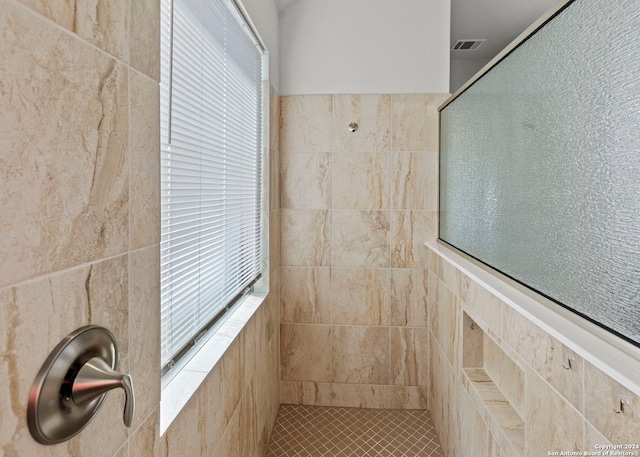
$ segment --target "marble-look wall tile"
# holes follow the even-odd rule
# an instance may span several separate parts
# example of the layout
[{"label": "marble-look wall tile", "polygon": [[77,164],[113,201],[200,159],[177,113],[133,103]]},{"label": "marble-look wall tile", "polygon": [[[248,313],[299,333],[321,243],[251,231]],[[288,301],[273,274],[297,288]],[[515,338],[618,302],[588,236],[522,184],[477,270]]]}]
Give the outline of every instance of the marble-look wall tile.
[{"label": "marble-look wall tile", "polygon": [[455,412],[457,415],[457,420],[460,425],[460,442],[456,446],[463,452],[461,454],[476,457],[489,457],[490,445],[490,433],[483,419],[479,414],[467,392],[460,386],[459,387],[461,398],[459,405],[459,410]]},{"label": "marble-look wall tile", "polygon": [[435,289],[431,295],[433,299],[429,315],[429,327],[431,332],[438,342],[444,353],[449,363],[455,368],[456,362],[460,359],[461,343],[460,335],[461,329],[461,309],[460,302],[450,290],[439,280],[436,286],[429,290]]},{"label": "marble-look wall tile", "polygon": [[[242,354],[241,355],[243,363],[243,387],[245,388],[251,381],[255,375],[258,362],[258,356],[264,357],[263,351],[265,351],[267,342],[263,340],[262,342],[257,341],[260,337],[257,327],[258,323],[258,317],[256,312],[245,325],[240,334]],[[264,320],[260,320],[260,324],[264,325]],[[262,309],[266,308],[263,305]]]},{"label": "marble-look wall tile", "polygon": [[[391,152],[391,96],[387,95],[334,95],[333,132],[333,152]],[[353,122],[359,125],[357,131],[351,132],[348,125]]]},{"label": "marble-look wall tile", "polygon": [[370,153],[354,154],[347,152],[345,153],[334,153],[332,165],[333,177],[333,198],[332,207],[336,209],[388,209],[390,202],[390,171],[389,167],[390,153]]},{"label": "marble-look wall tile", "polygon": [[424,327],[420,328],[390,327],[390,382],[395,385],[416,386],[426,386],[428,382],[428,329]]},{"label": "marble-look wall tile", "polygon": [[392,111],[393,151],[427,151],[434,152],[438,150],[438,107],[449,96],[445,94],[398,94],[392,96]]},{"label": "marble-look wall tile", "polygon": [[281,192],[280,185],[280,155],[279,151],[272,148],[269,151],[269,188],[270,210],[273,212],[280,209],[280,196]]},{"label": "marble-look wall tile", "polygon": [[280,393],[281,391],[280,402],[283,404],[294,404],[320,406],[332,406],[332,383],[305,382],[281,381],[280,386]]},{"label": "marble-look wall tile", "polygon": [[160,130],[158,114],[160,109],[159,104],[159,84],[135,71],[130,71],[130,106],[129,145],[130,149],[129,210],[130,234],[130,249],[135,249],[160,242]]},{"label": "marble-look wall tile", "polygon": [[435,239],[437,231],[437,212],[431,211],[391,211],[391,268],[426,268],[427,264],[427,249],[424,245],[425,241]]},{"label": "marble-look wall tile", "polygon": [[613,444],[601,434],[593,425],[586,421],[585,426],[585,439],[584,450],[587,451],[595,452],[602,449],[600,446]]},{"label": "marble-look wall tile", "polygon": [[280,155],[280,183],[281,187],[280,200],[280,207],[287,209],[331,209],[331,153],[291,153]]},{"label": "marble-look wall tile", "polygon": [[[606,438],[613,444],[637,444],[640,436],[640,397],[623,386],[589,363],[584,362],[585,404],[585,418]],[[624,404],[622,409],[620,408],[621,398]]]},{"label": "marble-look wall tile", "polygon": [[158,348],[160,347],[160,260],[159,249],[157,245],[133,252],[129,256],[129,330],[131,339],[130,346],[130,374],[135,381],[136,393],[136,413],[134,419],[134,427],[147,417],[157,406],[160,401],[160,355]]},{"label": "marble-look wall tile", "polygon": [[390,224],[388,211],[373,210],[369,211],[365,210],[360,211],[352,210],[333,210],[333,232],[332,249],[333,253],[332,266],[349,267],[376,267],[380,268],[389,267],[389,236]]},{"label": "marble-look wall tile", "polygon": [[280,210],[281,216],[281,261],[283,266],[329,266],[331,259],[331,235],[332,231],[331,218],[331,212],[324,210]]},{"label": "marble-look wall tile", "polygon": [[[281,229],[282,215],[280,210],[278,210],[269,212],[269,265],[272,275],[275,275],[279,269],[281,264],[281,256],[282,252],[281,243]],[[276,290],[278,289],[273,287],[269,290]]]},{"label": "marble-look wall tile", "polygon": [[440,439],[445,455],[453,455],[457,452],[452,444],[456,442],[457,433],[457,424],[455,425],[458,395],[454,392],[456,380],[456,378],[447,357],[431,332],[429,344],[429,359],[430,363],[429,376],[429,410]]},{"label": "marble-look wall tile", "polygon": [[393,152],[391,168],[393,172],[392,189],[392,208],[398,210],[415,210],[438,211],[438,152],[419,153],[411,152]]},{"label": "marble-look wall tile", "polygon": [[428,295],[428,271],[417,269],[391,269],[391,325],[396,326],[427,327],[428,305],[427,301]]},{"label": "marble-look wall tile", "polygon": [[516,410],[520,417],[524,417],[524,373],[522,369],[508,357],[494,341],[485,334],[483,343],[484,365],[486,371],[494,382],[500,389],[511,405]]},{"label": "marble-look wall tile", "polygon": [[[242,440],[237,438],[241,435],[241,412],[239,408],[232,417],[222,437],[219,441],[213,457],[244,457]],[[189,455],[191,454],[181,453],[176,453],[175,456]],[[196,456],[200,455],[199,451],[197,454],[192,454]],[[170,453],[169,457],[173,457]]]},{"label": "marble-look wall tile", "polygon": [[261,451],[263,456],[275,422],[280,403],[280,380],[279,351],[279,340],[277,336],[270,340],[267,346],[266,357],[263,358],[264,363],[258,363],[256,374],[254,380],[256,387],[256,408],[257,430],[257,450]]},{"label": "marble-look wall tile", "polygon": [[484,333],[481,327],[476,322],[472,320],[467,313],[463,313],[462,332],[463,342],[462,365],[463,368],[481,368],[484,364]]},{"label": "marble-look wall tile", "polygon": [[347,384],[334,383],[331,386],[331,398],[332,406],[367,408],[378,409],[385,408],[387,399],[387,386],[377,385]]},{"label": "marble-look wall tile", "polygon": [[301,381],[330,382],[332,369],[332,330],[330,325],[281,324],[280,329],[281,344],[280,348],[281,370],[281,379],[287,381]]},{"label": "marble-look wall tile", "polygon": [[280,137],[281,105],[281,98],[274,86],[271,83],[270,87],[269,112],[269,148],[275,151],[280,151]]},{"label": "marble-look wall tile", "polygon": [[128,443],[130,455],[137,457],[160,457],[167,454],[163,454],[160,443],[158,426],[159,424],[159,407],[157,407],[148,417],[144,418],[144,422],[131,435]]},{"label": "marble-look wall tile", "polygon": [[332,323],[346,325],[389,325],[390,319],[390,270],[383,269],[331,268],[332,299]]},{"label": "marble-look wall tile", "polygon": [[[509,306],[503,305],[503,338],[508,345],[525,360],[549,383],[561,393],[578,411],[583,411],[583,401],[584,395],[583,384],[584,362],[582,358],[575,354],[559,342]],[[568,354],[573,358],[571,369],[565,369]]]},{"label": "marble-look wall tile", "polygon": [[239,435],[241,443],[241,454],[247,456],[254,455],[257,448],[258,441],[257,430],[257,414],[256,405],[255,382],[251,382],[246,388],[238,408],[240,412],[240,426]]},{"label": "marble-look wall tile", "polygon": [[532,370],[526,372],[527,384],[525,403],[525,425],[526,457],[537,457],[547,455],[547,451],[582,451],[583,441],[583,420],[579,412],[557,393]]},{"label": "marble-look wall tile", "polygon": [[130,14],[130,65],[134,68],[156,81],[160,81],[160,1],[143,1],[129,0]]},{"label": "marble-look wall tile", "polygon": [[61,26],[85,39],[97,47],[126,63],[129,61],[129,0],[99,1],[71,2],[67,0],[18,0],[19,2],[52,20]]},{"label": "marble-look wall tile", "polygon": [[[0,440],[7,455],[38,455],[42,447],[31,438],[26,426],[26,410],[30,387],[46,357],[67,334],[87,324],[101,325],[112,331],[118,345],[118,362],[115,369],[129,372],[128,289],[127,284],[128,272],[126,255],[88,266],[73,269],[0,291],[0,315],[2,335],[0,339],[0,374],[7,382],[0,384],[0,404],[3,409]],[[61,445],[52,448],[52,455],[66,455],[67,450],[75,450],[76,454],[112,456],[127,436],[127,431],[121,421],[124,396],[114,394],[108,398],[86,432]],[[98,433],[103,428],[107,431]]]},{"label": "marble-look wall tile", "polygon": [[335,383],[374,384],[389,384],[389,327],[340,326],[333,325],[333,350],[332,375],[331,380]]},{"label": "marble-look wall tile", "polygon": [[435,259],[435,271],[444,284],[457,296],[460,298],[465,298],[464,293],[468,286],[464,280],[468,278],[464,274],[452,265],[451,263],[439,256]]},{"label": "marble-look wall tile", "polygon": [[428,409],[428,390],[427,386],[386,386],[387,391],[385,404],[384,408],[395,409]]},{"label": "marble-look wall tile", "polygon": [[241,400],[244,390],[244,361],[242,357],[244,353],[243,341],[238,337],[230,346],[220,360],[220,380],[219,385],[224,386],[223,395],[222,408],[224,415],[224,420],[228,423],[236,410]]},{"label": "marble-look wall tile", "polygon": [[1,3],[0,28],[0,53],[6,60],[0,71],[4,89],[0,94],[0,107],[3,143],[3,164],[0,170],[3,191],[0,195],[0,253],[0,270],[4,272],[0,287],[71,266],[124,252],[128,245],[128,167],[127,160],[128,104],[128,77],[126,67],[25,10],[7,1]]},{"label": "marble-look wall tile", "polygon": [[293,153],[332,152],[331,141],[333,104],[332,95],[320,95],[318,96],[289,96],[281,97],[280,104],[280,152],[285,153]]},{"label": "marble-look wall tile", "polygon": [[281,323],[296,323],[331,324],[331,269],[323,267],[282,267],[282,279],[280,285],[280,299]]},{"label": "marble-look wall tile", "polygon": [[484,329],[493,331],[497,336],[502,336],[502,312],[503,302],[467,276],[460,272],[457,279],[459,286],[460,297],[465,304],[469,312],[477,319],[479,324],[485,324]]}]

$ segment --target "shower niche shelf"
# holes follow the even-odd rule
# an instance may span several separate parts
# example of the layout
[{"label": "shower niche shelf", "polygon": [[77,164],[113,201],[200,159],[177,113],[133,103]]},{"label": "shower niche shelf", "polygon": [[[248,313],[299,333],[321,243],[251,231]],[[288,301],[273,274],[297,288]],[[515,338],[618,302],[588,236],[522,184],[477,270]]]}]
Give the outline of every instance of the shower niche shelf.
[{"label": "shower niche shelf", "polygon": [[524,455],[524,423],[523,419],[524,375],[522,370],[499,346],[468,314],[463,313],[463,367],[462,371],[463,383],[480,415],[485,419],[491,433],[503,450],[509,455],[519,456]]}]

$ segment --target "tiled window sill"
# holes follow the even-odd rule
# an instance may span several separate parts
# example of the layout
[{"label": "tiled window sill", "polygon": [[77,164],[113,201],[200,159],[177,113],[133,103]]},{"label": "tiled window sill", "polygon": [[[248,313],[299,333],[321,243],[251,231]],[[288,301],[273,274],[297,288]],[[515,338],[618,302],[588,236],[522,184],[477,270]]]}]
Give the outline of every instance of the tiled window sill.
[{"label": "tiled window sill", "polygon": [[246,297],[234,310],[214,325],[207,335],[195,346],[189,354],[163,378],[160,407],[160,435],[163,435],[193,395],[210,372],[219,361],[267,296],[265,292],[254,292]]},{"label": "tiled window sill", "polygon": [[533,292],[519,284],[499,274],[485,265],[467,258],[450,248],[437,242],[426,242],[426,246],[439,256],[451,264],[501,300],[572,350],[578,355],[636,394],[640,396],[640,349],[623,340],[555,303]]}]

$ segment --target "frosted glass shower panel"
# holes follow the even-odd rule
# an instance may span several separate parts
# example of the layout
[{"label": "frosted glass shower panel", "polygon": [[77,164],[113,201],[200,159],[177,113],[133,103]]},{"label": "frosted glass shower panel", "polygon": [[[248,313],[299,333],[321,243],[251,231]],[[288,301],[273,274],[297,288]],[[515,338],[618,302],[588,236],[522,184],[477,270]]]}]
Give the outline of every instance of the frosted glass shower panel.
[{"label": "frosted glass shower panel", "polygon": [[448,243],[621,336],[640,346],[640,45],[640,8],[637,0],[606,2],[599,0],[576,0],[441,110],[440,238]]}]

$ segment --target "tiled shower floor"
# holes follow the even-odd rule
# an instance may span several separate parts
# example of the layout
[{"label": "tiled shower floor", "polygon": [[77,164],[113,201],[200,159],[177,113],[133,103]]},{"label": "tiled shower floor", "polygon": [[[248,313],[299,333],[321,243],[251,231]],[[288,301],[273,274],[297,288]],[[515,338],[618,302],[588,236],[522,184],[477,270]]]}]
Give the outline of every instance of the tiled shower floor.
[{"label": "tiled shower floor", "polygon": [[428,412],[424,410],[390,410],[292,405],[281,405],[265,457],[341,457],[345,456],[362,457],[444,457],[435,429]]}]

